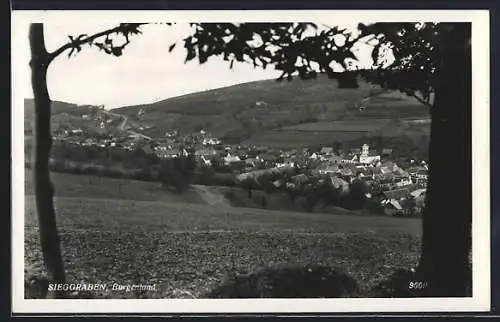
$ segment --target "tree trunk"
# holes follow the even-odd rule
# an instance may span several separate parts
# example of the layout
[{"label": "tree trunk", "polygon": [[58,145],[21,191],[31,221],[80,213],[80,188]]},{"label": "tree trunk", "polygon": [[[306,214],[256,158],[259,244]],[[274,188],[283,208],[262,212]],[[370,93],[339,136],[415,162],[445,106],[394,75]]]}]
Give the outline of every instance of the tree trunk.
[{"label": "tree trunk", "polygon": [[424,295],[431,296],[459,297],[468,296],[467,290],[472,284],[472,275],[469,266],[469,254],[471,247],[472,202],[471,127],[471,84],[470,23],[459,23],[441,27],[451,28],[443,32],[444,38],[441,44],[442,66],[439,77],[440,83],[436,88],[434,106],[431,110],[432,123],[429,156],[429,177],[427,191],[426,207],[423,216],[422,254],[419,267],[421,275],[428,283],[429,287],[424,291]]},{"label": "tree trunk", "polygon": [[[34,137],[35,149],[34,183],[41,245],[45,265],[47,269],[49,276],[54,283],[65,283],[65,275],[60,246],[60,242],[56,222],[56,217],[53,204],[53,194],[54,192],[50,177],[48,165],[52,143],[51,124],[51,103],[46,83],[47,69],[50,62],[50,57],[45,47],[44,38],[43,24],[39,23],[34,23],[30,25],[29,37],[32,59],[30,63],[31,69],[31,78],[35,104],[35,133]],[[64,297],[64,292],[54,294],[57,297]]]}]

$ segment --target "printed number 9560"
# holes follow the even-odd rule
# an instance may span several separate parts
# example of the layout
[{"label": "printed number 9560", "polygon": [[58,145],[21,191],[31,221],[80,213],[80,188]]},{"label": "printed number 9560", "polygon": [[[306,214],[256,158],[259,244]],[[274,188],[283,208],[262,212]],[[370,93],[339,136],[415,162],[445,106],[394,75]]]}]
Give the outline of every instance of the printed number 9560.
[{"label": "printed number 9560", "polygon": [[424,289],[428,287],[428,283],[427,282],[419,281],[413,281],[409,283],[409,288],[411,289],[415,289],[419,290]]}]

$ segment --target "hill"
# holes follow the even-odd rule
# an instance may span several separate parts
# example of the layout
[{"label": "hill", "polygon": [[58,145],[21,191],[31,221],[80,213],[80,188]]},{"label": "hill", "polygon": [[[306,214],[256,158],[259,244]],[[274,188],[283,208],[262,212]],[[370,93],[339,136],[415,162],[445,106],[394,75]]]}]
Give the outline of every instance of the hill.
[{"label": "hill", "polygon": [[[261,139],[260,135],[268,132],[273,133],[294,125],[306,123],[312,124],[312,131],[315,132],[315,123],[342,122],[356,124],[360,128],[367,127],[366,133],[371,134],[389,126],[405,129],[406,123],[395,122],[407,119],[425,119],[429,117],[428,109],[415,99],[394,91],[384,92],[378,87],[364,82],[356,89],[339,89],[336,81],[322,76],[315,80],[302,81],[298,79],[287,82],[277,82],[273,80],[256,81],[172,98],[149,104],[123,107],[114,109],[113,112],[125,115],[129,118],[129,126],[144,127],[143,133],[150,136],[161,136],[168,130],[177,129],[183,132],[192,132],[203,128],[216,136],[237,142],[248,140],[255,142],[272,142],[272,135]],[[375,129],[370,125],[382,120],[392,123],[381,122]],[[397,130],[395,135],[403,131]],[[313,140],[317,144],[317,138]]]},{"label": "hill", "polygon": [[[338,88],[337,81],[322,76],[315,80],[302,81],[298,79],[280,82],[272,79],[246,83],[176,97],[149,104],[123,107],[103,112],[106,116],[118,120],[106,129],[99,127],[101,118],[84,119],[83,115],[96,110],[97,106],[79,105],[55,101],[52,104],[52,129],[81,127],[96,132],[119,130],[130,130],[153,137],[161,137],[168,131],[176,129],[183,133],[191,133],[204,129],[229,143],[237,143],[241,142],[282,146],[300,146],[316,144],[329,144],[333,141],[345,141],[377,136],[388,137],[410,136],[429,137],[429,109],[413,98],[396,91],[384,91],[377,86],[361,81],[358,89],[346,89]],[[33,100],[25,99],[25,126],[30,130],[33,117]]]},{"label": "hill", "polygon": [[[81,105],[59,101],[52,101],[51,107],[52,121],[51,125],[53,130],[59,130],[80,128],[95,133],[105,133],[106,131],[99,126],[102,119],[98,114],[100,107],[92,105]],[[25,133],[32,133],[34,122],[34,99],[24,99],[24,123]]]}]

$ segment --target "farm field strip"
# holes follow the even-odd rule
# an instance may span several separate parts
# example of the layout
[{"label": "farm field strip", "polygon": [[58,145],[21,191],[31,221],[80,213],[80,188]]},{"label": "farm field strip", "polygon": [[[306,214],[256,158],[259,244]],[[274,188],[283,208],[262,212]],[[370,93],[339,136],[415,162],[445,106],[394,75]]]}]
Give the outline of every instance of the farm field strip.
[{"label": "farm field strip", "polygon": [[[420,245],[418,237],[400,233],[388,233],[384,234],[364,233],[310,235],[281,232],[273,232],[208,233],[204,234],[192,233],[174,233],[150,230],[124,231],[120,230],[104,231],[93,229],[78,231],[62,228],[60,232],[62,249],[68,281],[85,283],[156,284],[158,288],[156,292],[151,291],[142,293],[107,291],[95,295],[100,298],[186,298],[202,297],[205,292],[219,284],[225,277],[234,273],[246,273],[263,266],[284,263],[304,264],[311,263],[327,265],[341,269],[355,278],[363,289],[369,289],[392,273],[398,267],[412,267],[417,264]],[[29,274],[40,273],[43,268],[38,235],[35,230],[27,230],[25,245],[25,271]]]},{"label": "farm field strip", "polygon": [[[233,229],[241,231],[280,230],[284,229],[304,231],[335,232],[398,232],[416,234],[420,234],[421,227],[421,220],[417,218],[398,218],[377,216],[338,215],[318,213],[304,213],[247,208],[221,208],[216,206],[176,203],[123,200],[111,200],[87,198],[55,198],[55,205],[60,226],[77,228],[94,227],[102,229],[132,229],[169,231],[186,230],[211,230],[216,229],[229,230]],[[36,221],[36,213],[34,209],[34,200],[33,196],[26,196],[26,225],[33,225]]]},{"label": "farm field strip", "polygon": [[[363,289],[368,289],[387,277],[398,267],[411,268],[419,262],[421,219],[311,213],[300,213],[249,208],[224,207],[165,201],[171,199],[166,191],[158,190],[154,196],[158,200],[132,200],[132,196],[145,197],[148,192],[139,193],[140,189],[148,189],[152,192],[158,189],[156,184],[113,179],[61,174],[52,174],[56,189],[55,205],[63,255],[68,281],[86,283],[157,284],[157,291],[125,292],[107,290],[94,295],[99,298],[117,299],[134,298],[201,298],[208,290],[216,286],[229,275],[237,272],[246,273],[262,266],[284,263],[304,264],[313,263],[337,267],[354,277]],[[33,194],[25,197],[25,276],[44,273]],[[77,183],[80,188],[71,192],[64,189]],[[115,189],[119,183],[125,184],[120,192]],[[98,198],[105,193],[113,198]],[[102,190],[95,191],[98,184]],[[85,196],[74,196],[83,192]]]}]

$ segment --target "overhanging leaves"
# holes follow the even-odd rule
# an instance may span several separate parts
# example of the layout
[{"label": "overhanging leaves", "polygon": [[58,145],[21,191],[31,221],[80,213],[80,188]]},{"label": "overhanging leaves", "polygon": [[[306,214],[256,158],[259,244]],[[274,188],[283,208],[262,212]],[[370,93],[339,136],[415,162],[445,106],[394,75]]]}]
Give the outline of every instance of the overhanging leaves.
[{"label": "overhanging leaves", "polygon": [[[359,24],[359,29],[356,35],[337,27],[320,28],[312,23],[192,23],[193,34],[184,41],[187,51],[186,62],[198,57],[199,63],[204,63],[212,56],[221,56],[230,62],[230,68],[234,68],[234,61],[252,63],[254,67],[266,68],[269,64],[282,73],[278,80],[291,80],[295,75],[303,79],[313,79],[319,73],[326,73],[329,77],[338,79],[342,87],[356,87],[356,74],[369,81],[389,88],[401,90],[410,94],[420,93],[423,101],[427,102],[436,81],[435,76],[439,66],[439,60],[436,49],[439,38],[436,24],[392,23]],[[355,70],[358,58],[353,51],[353,47],[360,41],[373,46],[372,56],[375,68],[368,70]],[[340,35],[346,38],[345,43],[341,46],[335,43],[334,38]],[[395,59],[389,65],[386,51],[392,52]]]}]

